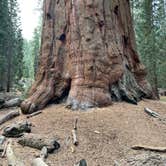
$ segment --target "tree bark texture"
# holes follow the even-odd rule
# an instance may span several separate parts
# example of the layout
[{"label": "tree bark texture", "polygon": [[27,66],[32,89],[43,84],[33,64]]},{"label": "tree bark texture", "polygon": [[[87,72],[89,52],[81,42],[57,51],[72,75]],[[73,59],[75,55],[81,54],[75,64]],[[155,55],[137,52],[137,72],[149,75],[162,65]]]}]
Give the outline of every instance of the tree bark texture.
[{"label": "tree bark texture", "polygon": [[142,97],[151,98],[155,97],[152,92],[151,87],[145,78],[146,74],[145,68],[140,61],[136,49],[135,40],[131,17],[129,1],[125,0],[120,1],[118,0],[45,0],[43,9],[44,11],[41,49],[41,53],[39,61],[39,67],[35,82],[31,88],[29,96],[21,105],[23,113],[31,113],[46,106],[50,101],[54,101],[58,102],[66,99],[67,106],[73,109],[86,109],[92,107],[97,107],[110,105],[114,99],[118,101],[125,100],[136,104]]}]

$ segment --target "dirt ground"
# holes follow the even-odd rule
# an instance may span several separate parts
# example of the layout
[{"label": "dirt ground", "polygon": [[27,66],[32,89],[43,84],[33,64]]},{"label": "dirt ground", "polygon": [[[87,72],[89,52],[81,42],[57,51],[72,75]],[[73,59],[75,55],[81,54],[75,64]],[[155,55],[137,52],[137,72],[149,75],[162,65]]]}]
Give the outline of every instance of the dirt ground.
[{"label": "dirt ground", "polygon": [[[94,108],[88,111],[83,112],[79,111],[73,111],[66,109],[64,105],[52,105],[43,110],[43,113],[29,119],[29,121],[33,123],[32,133],[38,133],[49,136],[55,136],[60,144],[61,146],[59,150],[49,155],[46,161],[49,166],[73,166],[78,161],[82,159],[86,159],[88,166],[139,166],[143,165],[150,166],[166,166],[166,153],[160,153],[141,150],[132,150],[130,146],[138,144],[156,147],[166,147],[166,121],[151,117],[144,112],[144,107],[147,107],[159,113],[163,119],[166,118],[166,102],[162,101],[143,100],[137,105],[133,105],[123,102],[119,103],[115,103],[111,106],[104,108]],[[39,151],[28,147],[23,147],[17,144],[14,139],[13,147],[17,155],[26,162],[26,166],[30,165],[31,160],[39,153]],[[72,144],[71,130],[73,129],[73,125],[76,118],[78,118],[78,136],[79,144],[76,148]],[[4,126],[13,122],[19,121],[26,118],[26,115],[22,115],[4,124]],[[2,166],[7,166],[6,160],[0,158],[0,162]],[[0,116],[7,112],[3,110],[4,111],[0,111]],[[73,151],[71,147],[75,148],[73,153]],[[0,128],[3,128],[2,124]]]}]

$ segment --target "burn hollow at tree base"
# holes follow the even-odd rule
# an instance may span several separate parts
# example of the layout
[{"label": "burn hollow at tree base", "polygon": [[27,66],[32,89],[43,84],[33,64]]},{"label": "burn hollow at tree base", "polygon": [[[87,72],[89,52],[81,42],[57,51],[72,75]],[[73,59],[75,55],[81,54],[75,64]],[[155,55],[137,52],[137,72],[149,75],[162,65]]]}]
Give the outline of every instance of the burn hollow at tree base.
[{"label": "burn hollow at tree base", "polygon": [[52,102],[57,103],[65,101],[68,108],[85,110],[89,108],[106,106],[112,104],[112,101],[126,101],[135,104],[143,98],[147,98],[154,99],[155,97],[150,85],[146,79],[146,71],[144,66],[140,61],[139,57],[136,51],[135,39],[130,10],[130,5],[128,0],[121,1],[115,0],[70,0],[66,1],[52,0],[45,0],[43,8],[43,22],[41,48],[39,60],[39,66],[35,81],[29,92],[27,99],[22,102],[21,107],[23,113],[27,114],[44,108],[48,103]]}]

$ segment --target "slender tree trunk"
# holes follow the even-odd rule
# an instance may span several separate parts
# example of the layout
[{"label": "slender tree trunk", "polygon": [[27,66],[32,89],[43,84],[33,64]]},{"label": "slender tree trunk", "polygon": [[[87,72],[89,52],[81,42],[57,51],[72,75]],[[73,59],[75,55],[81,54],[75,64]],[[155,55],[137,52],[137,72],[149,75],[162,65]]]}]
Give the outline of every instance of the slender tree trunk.
[{"label": "slender tree trunk", "polygon": [[135,40],[130,10],[129,1],[125,0],[122,1],[116,0],[44,0],[44,12],[42,38],[40,59],[38,71],[35,82],[32,87],[29,93],[29,97],[23,102],[21,106],[23,113],[30,113],[43,108],[52,100],[58,102],[66,98],[67,106],[73,109],[86,109],[90,107],[111,105],[112,100],[125,100],[136,104],[142,97],[153,98],[154,96],[150,86],[145,78],[146,74],[144,66],[140,62],[138,55],[135,49]]},{"label": "slender tree trunk", "polygon": [[12,55],[10,49],[12,48],[8,47],[7,50],[7,77],[6,90],[8,92],[10,92],[11,80],[11,61]]},{"label": "slender tree trunk", "polygon": [[144,5],[145,19],[144,28],[143,32],[147,39],[147,43],[149,43],[149,49],[146,49],[145,53],[146,53],[148,58],[147,59],[146,64],[148,67],[148,76],[151,81],[151,82],[153,89],[154,92],[157,98],[159,98],[158,91],[158,86],[157,69],[157,57],[155,53],[156,53],[156,49],[155,42],[156,44],[156,39],[154,31],[154,23],[153,6],[153,0],[144,0]]}]

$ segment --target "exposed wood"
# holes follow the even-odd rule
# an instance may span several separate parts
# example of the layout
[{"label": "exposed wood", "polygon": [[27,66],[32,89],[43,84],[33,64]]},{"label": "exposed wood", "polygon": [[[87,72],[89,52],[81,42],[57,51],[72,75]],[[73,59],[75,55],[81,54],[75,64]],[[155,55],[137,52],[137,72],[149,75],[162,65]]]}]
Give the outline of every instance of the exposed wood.
[{"label": "exposed wood", "polygon": [[31,166],[49,166],[40,158],[35,158],[32,162]]},{"label": "exposed wood", "polygon": [[9,142],[7,146],[6,153],[8,164],[10,166],[25,166],[25,162],[24,164],[23,161],[22,161],[18,158],[19,157],[15,155],[17,154],[15,154],[13,149],[12,146],[12,142],[10,139]]},{"label": "exposed wood", "polygon": [[11,119],[15,118],[15,117],[20,115],[19,111],[12,111],[8,113],[0,118],[0,125]]},{"label": "exposed wood", "polygon": [[69,147],[71,148],[71,152],[74,153],[75,152],[75,148],[73,146]]},{"label": "exposed wood", "polygon": [[102,133],[100,132],[96,130],[95,129],[94,133],[98,134]]},{"label": "exposed wood", "polygon": [[9,141],[6,141],[4,145],[3,151],[1,157],[3,158],[6,154],[7,147],[9,143]]},{"label": "exposed wood", "polygon": [[47,166],[47,165],[44,161],[45,157],[46,159],[48,154],[47,151],[47,147],[44,146],[41,151],[40,155],[41,156],[37,158],[32,161],[32,166]]},{"label": "exposed wood", "polygon": [[32,126],[30,122],[24,121],[20,122],[11,124],[3,129],[2,135],[6,136],[7,137],[19,137],[23,135],[23,133],[30,133],[31,131],[31,126]]},{"label": "exposed wood", "polygon": [[156,112],[155,112],[148,108],[144,108],[144,111],[149,115],[156,118],[159,118],[161,116]]},{"label": "exposed wood", "polygon": [[158,152],[166,152],[166,147],[157,147],[142,145],[133,145],[131,148],[135,150],[146,150]]},{"label": "exposed wood", "polygon": [[4,137],[6,136],[0,135],[0,144],[1,146],[4,142],[6,138]]},{"label": "exposed wood", "polygon": [[30,118],[37,115],[42,113],[42,111],[37,111],[29,115],[27,115],[27,118]]},{"label": "exposed wood", "polygon": [[38,134],[34,134],[30,133],[30,134],[25,133],[22,137],[18,139],[18,143],[24,146],[27,146],[41,150],[44,147],[46,147],[48,151],[48,153],[50,153],[60,148],[60,144],[57,142],[55,138],[48,138],[47,136],[43,136]]},{"label": "exposed wood", "polygon": [[44,160],[45,159],[47,158],[48,154],[47,147],[44,146],[41,150],[40,157],[40,158]]},{"label": "exposed wood", "polygon": [[77,117],[74,124],[74,129],[77,130],[77,125],[78,121]]},{"label": "exposed wood", "polygon": [[72,130],[73,139],[73,143],[76,147],[79,143],[77,139],[77,132],[74,128],[74,130]]},{"label": "exposed wood", "polygon": [[74,129],[72,130],[73,142],[73,143],[76,147],[79,143],[77,139],[77,125],[78,119],[76,119],[74,125]]}]

